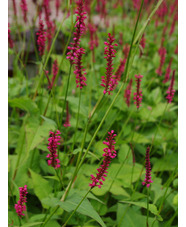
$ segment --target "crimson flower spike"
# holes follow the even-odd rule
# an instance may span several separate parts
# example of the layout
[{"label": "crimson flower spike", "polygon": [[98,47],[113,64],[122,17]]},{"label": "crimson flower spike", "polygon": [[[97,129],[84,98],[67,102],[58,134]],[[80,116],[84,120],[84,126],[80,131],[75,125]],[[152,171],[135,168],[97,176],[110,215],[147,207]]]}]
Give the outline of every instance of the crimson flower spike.
[{"label": "crimson flower spike", "polygon": [[71,126],[70,121],[70,116],[69,112],[68,101],[66,103],[66,120],[64,124],[64,127],[70,127]]},{"label": "crimson flower spike", "polygon": [[86,18],[85,14],[87,13],[85,12],[84,11],[84,5],[83,0],[79,0],[76,2],[77,6],[77,10],[75,12],[77,15],[75,29],[76,27],[76,31],[72,34],[74,34],[74,39],[73,37],[74,42],[69,44],[71,44],[71,46],[68,46],[68,50],[71,50],[66,54],[68,55],[67,58],[68,59],[70,60],[71,64],[74,64],[74,61],[77,56],[77,51],[80,47],[79,48],[80,43],[80,39],[82,35],[86,29],[84,21]]},{"label": "crimson flower spike", "polygon": [[16,4],[15,0],[12,0],[13,4],[14,15],[16,18],[17,14],[17,11]]},{"label": "crimson flower spike", "polygon": [[23,186],[25,187],[19,187],[19,193],[20,195],[19,200],[17,204],[15,204],[15,208],[16,212],[21,219],[23,215],[24,216],[26,215],[22,212],[25,211],[26,211],[26,207],[25,203],[27,202],[26,198],[27,200],[26,195],[28,194],[27,189],[27,185]]},{"label": "crimson flower spike", "polygon": [[140,42],[141,47],[140,52],[140,58],[143,54],[143,51],[145,47],[145,43],[146,45],[145,41],[146,43],[145,34],[143,34]]},{"label": "crimson flower spike", "polygon": [[125,91],[124,95],[125,101],[128,107],[130,106],[130,102],[131,94],[132,84],[133,80],[131,78],[130,81]]},{"label": "crimson flower spike", "polygon": [[27,22],[27,12],[28,10],[26,0],[21,0],[20,6],[22,10],[23,16],[25,23]]},{"label": "crimson flower spike", "polygon": [[153,182],[151,179],[151,171],[150,156],[150,148],[148,145],[146,152],[146,160],[145,164],[146,170],[146,175],[144,181],[143,180],[142,185],[146,185],[147,188],[150,187],[150,183],[154,183]]},{"label": "crimson flower spike", "polygon": [[49,158],[48,163],[48,165],[50,165],[56,169],[60,167],[60,160],[56,157],[58,157],[57,150],[57,146],[61,144],[59,142],[61,138],[59,135],[60,134],[61,134],[59,130],[57,130],[56,133],[51,131],[49,133],[50,136],[48,140],[49,141],[48,148],[49,152],[50,150],[50,154],[49,154],[45,157]]},{"label": "crimson flower spike", "polygon": [[165,61],[166,51],[167,50],[163,47],[160,47],[158,51],[158,52],[160,56],[160,63],[159,67],[156,71],[156,72],[160,77],[162,74],[162,68]]},{"label": "crimson flower spike", "polygon": [[167,91],[167,95],[168,94],[166,98],[168,103],[171,103],[174,96],[175,90],[173,89],[175,78],[175,70],[173,70],[173,75],[172,76],[170,85]]},{"label": "crimson flower spike", "polygon": [[11,37],[11,33],[10,35],[11,32],[9,28],[9,23],[8,25],[8,43],[10,48],[13,48],[14,44],[12,38]]},{"label": "crimson flower spike", "polygon": [[164,77],[163,83],[165,83],[169,81],[171,70],[171,66],[173,58],[171,58],[169,62],[169,64],[166,70],[165,79]]},{"label": "crimson flower spike", "polygon": [[134,103],[136,104],[137,108],[138,109],[141,105],[140,104],[142,101],[142,91],[140,89],[140,85],[141,79],[144,77],[141,75],[135,75],[136,81],[135,79],[136,83],[136,92],[134,94],[134,98],[132,98],[136,101]]},{"label": "crimson flower spike", "polygon": [[88,73],[84,72],[86,70],[81,68],[83,68],[82,63],[82,55],[85,54],[84,50],[83,48],[79,48],[78,50],[77,48],[76,55],[77,53],[76,58],[74,62],[75,66],[75,70],[74,73],[76,76],[76,81],[77,87],[76,85],[77,89],[79,87],[80,89],[84,88],[82,87],[88,85],[85,83],[86,79],[85,75]]},{"label": "crimson flower spike", "polygon": [[104,94],[108,93],[110,96],[110,92],[114,89],[116,83],[115,76],[114,76],[112,71],[113,69],[113,58],[115,57],[116,49],[115,51],[114,46],[118,46],[118,44],[113,44],[114,40],[115,40],[113,36],[112,37],[110,33],[108,33],[108,42],[103,43],[106,45],[104,53],[107,56],[103,58],[106,58],[107,62],[106,73],[105,72],[106,76],[107,77],[103,76],[102,77],[101,76],[102,80],[101,86],[105,87],[104,91],[103,92]]},{"label": "crimson flower spike", "polygon": [[93,175],[91,175],[91,180],[93,182],[88,185],[92,188],[94,188],[96,186],[100,189],[103,184],[102,180],[103,181],[105,181],[106,173],[108,173],[107,170],[112,159],[116,157],[115,144],[116,143],[114,139],[116,136],[116,134],[114,134],[114,130],[111,130],[111,132],[108,132],[108,138],[107,136],[106,141],[102,142],[108,147],[103,149],[104,152],[103,157],[104,157],[103,164],[97,169],[98,173],[97,172],[96,177]]},{"label": "crimson flower spike", "polygon": [[43,56],[44,55],[45,47],[46,37],[46,33],[44,29],[44,25],[42,20],[41,19],[40,17],[39,22],[39,31],[36,33],[37,37],[37,43],[39,48],[39,52],[40,56]]}]

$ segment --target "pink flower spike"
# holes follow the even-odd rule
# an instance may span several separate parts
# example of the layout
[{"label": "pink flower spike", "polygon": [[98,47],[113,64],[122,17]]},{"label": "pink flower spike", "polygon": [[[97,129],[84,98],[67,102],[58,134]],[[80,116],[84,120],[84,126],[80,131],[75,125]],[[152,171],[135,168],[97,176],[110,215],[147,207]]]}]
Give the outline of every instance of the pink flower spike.
[{"label": "pink flower spike", "polygon": [[14,14],[15,18],[17,15],[17,11],[16,4],[15,0],[13,0],[13,6]]},{"label": "pink flower spike", "polygon": [[85,54],[84,49],[82,48],[80,48],[76,50],[76,54],[77,54],[75,61],[74,60],[75,65],[75,69],[74,73],[76,76],[76,80],[77,88],[79,87],[81,89],[88,84],[85,83],[86,79],[85,75],[86,75],[85,69],[83,69],[82,62],[82,55]]},{"label": "pink flower spike", "polygon": [[55,169],[60,167],[60,160],[56,157],[58,157],[57,150],[57,146],[61,144],[59,142],[61,138],[59,135],[60,134],[61,134],[59,130],[57,130],[56,133],[51,131],[49,133],[50,136],[48,140],[49,141],[48,148],[49,152],[50,150],[50,154],[49,154],[45,157],[49,158],[48,163],[48,165],[50,165],[54,167]]},{"label": "pink flower spike", "polygon": [[142,185],[146,185],[147,188],[150,187],[150,183],[154,183],[153,182],[151,179],[151,171],[150,156],[150,148],[148,145],[146,152],[146,160],[145,165],[146,169],[146,173],[144,181],[143,180]]},{"label": "pink flower spike", "polygon": [[20,6],[22,10],[23,16],[25,23],[27,22],[27,12],[28,10],[26,0],[21,0]]},{"label": "pink flower spike", "polygon": [[20,187],[19,190],[20,197],[18,203],[16,204],[15,205],[16,212],[21,219],[23,215],[24,216],[26,215],[22,212],[26,210],[26,206],[25,203],[27,202],[26,198],[27,200],[26,195],[28,194],[27,189],[27,185],[23,186],[25,187]]},{"label": "pink flower spike", "polygon": [[167,91],[167,95],[168,94],[166,98],[168,103],[171,103],[174,96],[175,90],[173,89],[175,77],[175,71],[174,69],[173,74],[171,80],[171,81],[170,85]]},{"label": "pink flower spike", "polygon": [[165,79],[164,77],[163,83],[165,83],[169,81],[171,70],[171,66],[173,58],[171,58],[168,66],[166,70]]},{"label": "pink flower spike", "polygon": [[107,56],[103,58],[106,58],[107,62],[106,73],[106,77],[102,77],[102,81],[101,86],[105,87],[104,91],[103,92],[104,94],[108,93],[110,96],[110,92],[116,87],[117,83],[116,79],[115,81],[115,76],[112,71],[113,69],[113,58],[115,57],[116,49],[115,51],[114,46],[118,46],[117,44],[113,44],[114,40],[115,40],[113,36],[112,37],[110,33],[108,33],[108,42],[103,43],[106,45],[104,53]]},{"label": "pink flower spike", "polygon": [[130,81],[125,91],[124,95],[125,101],[128,107],[130,106],[130,102],[131,94],[132,84],[133,80],[131,78]]},{"label": "pink flower spike", "polygon": [[77,6],[77,10],[74,12],[77,14],[76,21],[76,26],[75,24],[76,31],[72,34],[74,34],[74,39],[73,37],[74,42],[69,44],[71,44],[71,46],[68,46],[68,50],[71,50],[66,54],[68,55],[67,58],[68,59],[70,60],[71,64],[74,64],[74,61],[77,55],[77,51],[79,48],[80,43],[80,39],[82,35],[85,31],[86,29],[84,21],[86,18],[85,14],[87,13],[85,12],[84,11],[84,5],[83,0],[79,0],[76,2]]},{"label": "pink flower spike", "polygon": [[157,68],[156,72],[160,77],[162,74],[162,68],[165,61],[166,51],[167,50],[163,47],[160,47],[159,51],[158,52],[160,56],[160,65],[158,69]]},{"label": "pink flower spike", "polygon": [[11,33],[10,35],[11,32],[9,28],[9,23],[8,25],[8,43],[10,48],[13,48],[14,44],[12,38],[11,37]]},{"label": "pink flower spike", "polygon": [[136,101],[134,103],[136,104],[137,108],[138,109],[141,105],[140,104],[142,101],[142,91],[140,89],[140,85],[141,79],[144,77],[141,75],[135,75],[136,81],[135,79],[136,83],[136,92],[134,94],[134,98],[132,98]]},{"label": "pink flower spike", "polygon": [[44,55],[45,47],[46,37],[46,33],[44,29],[44,25],[42,20],[41,19],[40,17],[39,22],[39,31],[36,33],[37,37],[37,44],[39,48],[39,52],[40,56],[43,56]]},{"label": "pink flower spike", "polygon": [[116,143],[114,139],[116,136],[116,134],[114,134],[114,130],[111,130],[111,132],[108,132],[108,138],[107,136],[106,141],[103,142],[107,147],[102,150],[104,151],[103,158],[104,156],[103,164],[97,169],[98,173],[96,173],[96,177],[93,175],[91,175],[91,180],[93,182],[88,185],[92,188],[94,188],[96,186],[100,189],[103,184],[102,180],[103,181],[105,181],[106,173],[108,173],[107,170],[110,163],[112,159],[116,157],[115,144]]}]

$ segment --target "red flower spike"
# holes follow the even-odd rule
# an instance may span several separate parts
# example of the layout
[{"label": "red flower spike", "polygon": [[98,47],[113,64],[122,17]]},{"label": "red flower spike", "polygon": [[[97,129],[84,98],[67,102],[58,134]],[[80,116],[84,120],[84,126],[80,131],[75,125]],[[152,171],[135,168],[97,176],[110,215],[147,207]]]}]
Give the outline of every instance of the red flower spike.
[{"label": "red flower spike", "polygon": [[136,101],[134,103],[136,104],[137,108],[138,109],[141,105],[140,104],[142,101],[142,91],[140,89],[140,85],[141,79],[144,77],[141,75],[135,75],[136,81],[135,79],[136,83],[136,89],[137,89],[135,93],[134,94],[134,98],[132,98]]},{"label": "red flower spike", "polygon": [[160,47],[159,51],[158,52],[160,56],[160,65],[158,69],[157,68],[156,72],[160,77],[162,74],[162,68],[164,64],[165,60],[166,53],[166,49],[164,47]]},{"label": "red flower spike", "polygon": [[76,76],[76,82],[77,86],[75,87],[79,87],[80,89],[84,88],[82,87],[88,85],[85,83],[86,79],[85,75],[88,73],[84,72],[86,70],[81,68],[83,68],[82,63],[82,55],[85,54],[84,49],[82,48],[80,48],[76,50],[76,58],[74,64],[75,62],[75,69],[74,73]]},{"label": "red flower spike", "polygon": [[115,57],[116,49],[115,51],[114,46],[118,46],[118,44],[113,44],[114,40],[115,40],[113,36],[112,37],[110,33],[108,33],[108,42],[103,43],[106,45],[104,53],[107,56],[103,58],[106,58],[107,62],[106,73],[105,72],[106,76],[102,76],[102,81],[101,86],[105,87],[104,91],[103,92],[104,94],[108,93],[110,96],[110,92],[114,89],[116,83],[115,76],[114,76],[112,71],[113,69],[113,58]]},{"label": "red flower spike", "polygon": [[23,16],[25,23],[27,22],[27,12],[28,10],[26,0],[21,0],[20,6],[22,10]]},{"label": "red flower spike", "polygon": [[80,43],[80,39],[82,35],[86,29],[84,21],[86,18],[85,14],[87,13],[85,12],[84,11],[84,5],[83,0],[79,0],[76,2],[77,6],[77,10],[75,12],[77,15],[75,29],[76,27],[76,31],[72,34],[74,34],[74,39],[73,37],[74,42],[69,44],[71,44],[71,46],[68,46],[68,50],[71,50],[66,54],[68,55],[67,58],[68,59],[70,60],[71,64],[74,64],[75,59],[77,56],[77,51],[80,47],[79,48]]},{"label": "red flower spike", "polygon": [[12,0],[13,4],[14,15],[16,18],[17,14],[17,11],[16,4],[15,0]]},{"label": "red flower spike", "polygon": [[142,56],[143,52],[142,50],[144,50],[146,43],[145,34],[143,34],[141,39],[140,44],[142,49],[140,49],[140,58]]},{"label": "red flower spike", "polygon": [[44,55],[45,47],[46,37],[46,33],[44,29],[44,25],[42,20],[41,19],[40,17],[39,22],[39,31],[36,33],[37,37],[37,43],[39,48],[39,52],[40,56],[43,56]]},{"label": "red flower spike", "polygon": [[116,143],[114,139],[116,136],[116,134],[114,134],[114,130],[111,130],[111,132],[108,132],[108,138],[107,136],[106,141],[102,142],[108,147],[103,149],[104,152],[103,157],[104,157],[103,164],[97,169],[98,173],[97,172],[96,177],[93,175],[91,175],[91,180],[93,182],[88,185],[92,188],[94,188],[96,186],[100,189],[103,184],[102,180],[103,181],[105,181],[106,173],[108,173],[107,170],[112,159],[116,157],[115,144]]},{"label": "red flower spike", "polygon": [[153,182],[151,179],[151,171],[150,156],[150,147],[147,147],[146,154],[146,165],[145,163],[146,171],[146,175],[144,181],[143,180],[142,185],[146,185],[147,188],[150,187],[150,183],[154,183]]},{"label": "red flower spike", "polygon": [[10,48],[13,48],[14,44],[12,38],[11,37],[11,33],[10,35],[11,32],[9,28],[9,23],[8,25],[8,43]]},{"label": "red flower spike", "polygon": [[171,58],[169,62],[169,64],[166,70],[165,79],[164,77],[163,83],[165,83],[169,81],[171,70],[171,66],[173,58]]},{"label": "red flower spike", "polygon": [[48,140],[49,141],[48,148],[49,152],[50,150],[50,154],[49,154],[45,157],[49,158],[48,163],[48,165],[50,165],[56,169],[60,167],[60,160],[56,157],[58,157],[57,152],[57,146],[61,144],[59,142],[61,138],[59,135],[60,134],[61,134],[59,130],[57,130],[56,133],[55,133],[51,131],[49,133],[50,136]]},{"label": "red flower spike", "polygon": [[175,90],[173,89],[175,78],[175,70],[173,70],[173,75],[172,76],[170,85],[167,91],[167,95],[168,94],[166,98],[169,104],[170,103],[171,103],[174,96]]},{"label": "red flower spike", "polygon": [[125,91],[124,95],[125,101],[128,107],[130,106],[130,102],[131,94],[132,84],[133,80],[131,78],[130,81]]},{"label": "red flower spike", "polygon": [[27,200],[26,195],[28,194],[27,189],[27,185],[23,186],[25,187],[19,187],[19,191],[20,197],[18,203],[16,204],[15,205],[16,212],[21,219],[23,215],[24,216],[26,215],[22,212],[25,211],[26,211],[26,207],[25,203],[27,202],[26,198]]}]

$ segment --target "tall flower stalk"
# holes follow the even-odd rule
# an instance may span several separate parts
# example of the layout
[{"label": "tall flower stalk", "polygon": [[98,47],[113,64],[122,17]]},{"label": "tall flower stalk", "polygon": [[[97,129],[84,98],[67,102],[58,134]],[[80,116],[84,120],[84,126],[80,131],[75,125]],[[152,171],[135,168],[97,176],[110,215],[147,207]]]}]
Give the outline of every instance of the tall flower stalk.
[{"label": "tall flower stalk", "polygon": [[116,143],[114,139],[116,136],[116,134],[114,134],[114,130],[111,130],[111,132],[108,132],[108,137],[105,139],[107,140],[102,143],[108,146],[102,150],[104,151],[103,158],[104,156],[103,164],[97,169],[98,173],[95,175],[97,176],[91,175],[91,180],[93,182],[88,185],[92,188],[94,188],[96,185],[99,189],[103,185],[103,181],[105,181],[106,173],[108,173],[107,170],[112,159],[116,157],[115,143]]},{"label": "tall flower stalk", "polygon": [[167,91],[167,95],[168,94],[166,98],[168,103],[171,103],[174,96],[175,90],[173,89],[175,78],[175,70],[173,70],[173,72],[170,85]]},{"label": "tall flower stalk", "polygon": [[20,7],[21,7],[24,20],[25,24],[27,21],[27,12],[28,10],[26,0],[21,0]]},{"label": "tall flower stalk", "polygon": [[11,32],[9,28],[9,23],[8,25],[8,43],[10,48],[13,48],[14,44],[12,39],[11,36]]},{"label": "tall flower stalk", "polygon": [[57,130],[56,133],[51,131],[49,132],[50,136],[48,140],[49,141],[48,148],[49,151],[51,153],[49,154],[45,157],[49,158],[48,163],[48,165],[50,165],[56,169],[60,167],[60,160],[56,157],[58,157],[57,150],[57,146],[61,144],[59,142],[61,138],[59,135],[61,134],[59,130]]},{"label": "tall flower stalk", "polygon": [[150,147],[148,146],[146,151],[146,155],[145,159],[146,159],[145,165],[146,169],[146,173],[144,181],[143,180],[142,185],[146,185],[147,188],[151,186],[149,185],[154,182],[151,180],[151,171],[150,156]]},{"label": "tall flower stalk", "polygon": [[75,58],[76,58],[78,53],[77,52],[80,47],[80,39],[82,35],[86,29],[84,21],[86,18],[86,12],[84,10],[84,5],[83,0],[79,0],[76,2],[77,6],[77,10],[75,12],[77,15],[75,29],[76,27],[76,31],[72,34],[74,34],[73,43],[69,43],[72,45],[70,46],[68,46],[68,50],[71,50],[66,54],[68,55],[67,58],[68,59],[70,60],[71,64],[74,64]]},{"label": "tall flower stalk", "polygon": [[164,83],[168,82],[170,77],[171,70],[171,66],[173,58],[171,58],[169,62],[169,64],[166,70],[165,76],[163,82]]},{"label": "tall flower stalk", "polygon": [[102,81],[101,86],[103,86],[105,88],[103,92],[104,94],[108,93],[110,96],[110,93],[114,88],[115,83],[116,85],[115,76],[114,74],[113,76],[113,58],[115,57],[116,49],[115,51],[114,46],[118,46],[118,44],[115,44],[113,43],[115,39],[114,38],[109,32],[108,35],[108,42],[103,43],[106,45],[104,53],[107,56],[103,57],[106,58],[107,62],[106,72],[106,76],[102,76]]},{"label": "tall flower stalk", "polygon": [[137,109],[139,109],[140,105],[141,107],[142,97],[142,90],[140,90],[141,80],[143,77],[142,75],[135,75],[136,81],[135,79],[136,83],[136,92],[134,94],[134,98],[132,98],[136,101],[134,102],[136,105]]},{"label": "tall flower stalk", "polygon": [[39,29],[37,33],[36,32],[37,38],[37,42],[39,50],[40,57],[41,56],[45,55],[44,54],[45,49],[46,37],[46,33],[44,29],[44,24],[42,20],[41,19],[40,17],[39,22]]}]

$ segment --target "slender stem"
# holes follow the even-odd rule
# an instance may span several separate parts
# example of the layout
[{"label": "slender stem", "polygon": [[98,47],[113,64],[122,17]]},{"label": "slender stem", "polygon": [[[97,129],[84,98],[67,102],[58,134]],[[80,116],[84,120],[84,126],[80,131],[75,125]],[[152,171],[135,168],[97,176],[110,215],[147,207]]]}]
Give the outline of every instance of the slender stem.
[{"label": "slender stem", "polygon": [[149,215],[149,196],[150,188],[147,188],[147,212],[146,223],[147,227],[149,227],[148,221]]},{"label": "slender stem", "polygon": [[65,227],[71,218],[79,207],[85,199],[91,190],[91,187],[82,199],[75,209],[67,220],[64,225],[61,226],[64,227]]},{"label": "slender stem", "polygon": [[75,143],[76,141],[76,135],[78,127],[79,119],[80,106],[81,102],[81,90],[80,88],[79,94],[79,98],[78,111],[76,121],[76,126],[74,135],[73,140],[73,142],[71,150],[73,153]]},{"label": "slender stem", "polygon": [[61,124],[61,128],[62,126],[63,116],[66,104],[66,102],[68,91],[70,79],[71,73],[72,65],[70,65],[69,73],[67,82],[67,86],[66,89],[64,102],[62,111],[61,116],[61,122],[60,120]]},{"label": "slender stem", "polygon": [[56,207],[53,211],[44,222],[45,223],[42,223],[41,227],[45,226],[51,218],[60,207],[59,205],[57,206]]}]

